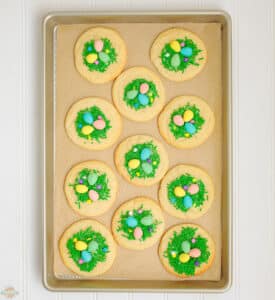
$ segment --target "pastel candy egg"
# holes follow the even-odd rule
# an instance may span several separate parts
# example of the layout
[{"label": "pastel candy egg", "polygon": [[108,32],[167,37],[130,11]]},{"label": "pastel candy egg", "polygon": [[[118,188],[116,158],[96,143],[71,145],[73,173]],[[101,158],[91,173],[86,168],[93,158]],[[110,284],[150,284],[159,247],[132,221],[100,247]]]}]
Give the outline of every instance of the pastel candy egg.
[{"label": "pastel candy egg", "polygon": [[83,115],[83,119],[85,123],[90,124],[94,123],[93,122],[93,117],[91,113],[89,112],[85,112]]},{"label": "pastel candy egg", "polygon": [[88,54],[86,57],[86,61],[91,64],[95,62],[97,60],[98,56],[96,53],[90,53],[92,54]]},{"label": "pastel candy egg", "polygon": [[134,238],[138,240],[139,239],[143,236],[143,232],[141,228],[140,227],[136,227],[133,234],[134,234]]},{"label": "pastel candy egg", "polygon": [[126,95],[127,98],[132,100],[133,99],[138,95],[138,91],[136,90],[130,90],[132,91],[128,91]]},{"label": "pastel candy egg", "polygon": [[143,160],[143,161],[148,159],[150,156],[152,152],[151,151],[149,148],[143,148],[141,152],[141,156],[140,154],[141,160]]},{"label": "pastel candy egg", "polygon": [[98,119],[100,120],[96,120],[93,124],[93,125],[97,130],[101,130],[105,128],[106,124],[104,120],[102,119]]},{"label": "pastel candy egg", "polygon": [[185,196],[186,192],[185,191],[181,186],[178,186],[174,188],[174,193],[176,197],[181,197]]},{"label": "pastel candy egg", "polygon": [[89,193],[89,198],[93,201],[97,201],[99,198],[99,194],[94,190],[90,190]]},{"label": "pastel candy egg", "polygon": [[171,65],[175,68],[177,68],[180,64],[181,60],[180,62],[180,58],[179,54],[174,54],[171,59]]},{"label": "pastel candy egg", "polygon": [[174,258],[177,256],[177,252],[172,250],[171,252],[171,256]]},{"label": "pastel candy egg", "polygon": [[140,160],[137,159],[133,159],[128,162],[128,166],[130,169],[134,169],[138,168],[140,164]]},{"label": "pastel candy egg", "polygon": [[90,252],[85,250],[86,251],[82,251],[81,254],[81,259],[85,262],[90,262],[92,258],[92,256]]},{"label": "pastel candy egg", "polygon": [[150,174],[152,171],[153,170],[152,165],[146,162],[144,162],[142,163],[142,167],[143,171],[147,174]]},{"label": "pastel candy egg", "polygon": [[104,44],[102,40],[95,40],[94,45],[95,50],[98,52],[102,51]]},{"label": "pastel candy egg", "polygon": [[106,65],[108,63],[110,59],[109,55],[103,52],[100,52],[99,55],[99,59],[105,63]]},{"label": "pastel candy egg", "polygon": [[148,226],[152,224],[153,223],[153,219],[152,216],[148,215],[150,216],[146,216],[141,219],[141,224],[146,225],[144,226]]},{"label": "pastel candy egg", "polygon": [[131,216],[126,219],[126,223],[128,227],[133,228],[137,226],[137,222],[138,223],[136,218],[132,216]]},{"label": "pastel candy egg", "polygon": [[182,126],[184,123],[184,121],[181,115],[175,115],[173,118],[173,123],[178,126]]},{"label": "pastel candy egg", "polygon": [[181,263],[185,263],[189,261],[190,257],[189,254],[185,253],[181,253],[179,257],[179,259]]},{"label": "pastel candy egg", "polygon": [[186,209],[188,209],[192,207],[193,202],[192,198],[188,195],[186,195],[183,199],[183,204]]},{"label": "pastel candy egg", "polygon": [[147,93],[149,89],[149,85],[146,83],[142,83],[140,86],[140,93],[143,94]]},{"label": "pastel candy egg", "polygon": [[196,258],[200,257],[201,255],[201,250],[197,248],[193,248],[193,250],[192,248],[189,254],[191,257]]},{"label": "pastel candy egg", "polygon": [[186,57],[191,57],[193,52],[192,48],[190,47],[183,47],[180,52],[181,52],[182,55]]},{"label": "pastel candy egg", "polygon": [[94,130],[94,128],[92,126],[88,125],[84,126],[83,126],[81,130],[81,131],[84,135],[88,135],[92,133]]},{"label": "pastel candy egg", "polygon": [[170,45],[171,49],[175,51],[176,52],[180,52],[181,48],[180,43],[176,40],[172,41],[171,40]]},{"label": "pastel candy egg", "polygon": [[79,251],[82,251],[87,249],[87,243],[82,241],[77,241],[75,244],[75,249]]},{"label": "pastel candy egg", "polygon": [[80,184],[76,185],[75,189],[77,193],[78,193],[82,194],[87,192],[88,191],[88,187],[85,185]]},{"label": "pastel candy egg", "polygon": [[181,245],[182,251],[185,253],[189,253],[191,246],[189,242],[190,241],[183,241]]},{"label": "pastel candy egg", "polygon": [[184,126],[184,128],[187,132],[188,133],[192,135],[196,132],[196,127],[191,123],[185,123]]},{"label": "pastel candy egg", "polygon": [[91,241],[88,245],[88,251],[92,252],[96,252],[98,248],[98,243],[95,241]]},{"label": "pastel candy egg", "polygon": [[184,122],[188,122],[193,119],[194,115],[193,111],[189,110],[186,110],[183,115],[183,118]]},{"label": "pastel candy egg", "polygon": [[89,185],[94,185],[96,182],[98,178],[98,175],[95,173],[90,173],[88,176],[88,181]]},{"label": "pastel candy egg", "polygon": [[143,94],[139,94],[138,96],[138,100],[140,104],[144,106],[148,104],[149,103],[149,99],[147,95]]},{"label": "pastel candy egg", "polygon": [[198,184],[191,184],[188,189],[189,194],[193,195],[199,192],[199,188]]}]

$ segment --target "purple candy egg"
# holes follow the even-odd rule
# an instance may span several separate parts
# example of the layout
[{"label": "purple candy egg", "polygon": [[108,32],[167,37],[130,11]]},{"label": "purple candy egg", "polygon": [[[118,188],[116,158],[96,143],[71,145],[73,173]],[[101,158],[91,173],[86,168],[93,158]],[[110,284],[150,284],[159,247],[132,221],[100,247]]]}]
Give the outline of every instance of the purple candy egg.
[{"label": "purple candy egg", "polygon": [[184,62],[187,62],[188,60],[188,58],[184,58]]},{"label": "purple candy egg", "polygon": [[199,261],[195,261],[195,266],[200,266],[200,262]]},{"label": "purple candy egg", "polygon": [[101,185],[97,185],[96,188],[100,190],[102,187]]},{"label": "purple candy egg", "polygon": [[186,185],[184,185],[183,188],[184,190],[188,190],[188,186]]},{"label": "purple candy egg", "polygon": [[83,182],[82,178],[81,180],[80,178],[79,183],[82,184]]},{"label": "purple candy egg", "polygon": [[151,159],[147,159],[147,162],[150,163],[152,162]]}]

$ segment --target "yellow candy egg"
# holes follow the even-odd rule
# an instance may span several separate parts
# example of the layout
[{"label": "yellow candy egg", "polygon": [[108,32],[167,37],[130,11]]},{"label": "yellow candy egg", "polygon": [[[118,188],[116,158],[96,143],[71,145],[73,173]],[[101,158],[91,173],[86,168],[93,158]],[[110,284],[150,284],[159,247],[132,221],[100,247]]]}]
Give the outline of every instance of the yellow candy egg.
[{"label": "yellow candy egg", "polygon": [[89,198],[86,202],[89,204],[93,203],[92,202]]},{"label": "yellow candy egg", "polygon": [[87,249],[87,243],[86,243],[82,241],[77,241],[75,244],[75,249],[79,251],[83,251],[83,250]]},{"label": "yellow candy egg", "polygon": [[134,169],[138,168],[140,164],[140,160],[138,159],[133,159],[128,162],[128,166],[129,168]]},{"label": "yellow candy egg", "polygon": [[172,49],[173,50],[176,52],[180,52],[181,48],[181,47],[178,41],[174,40],[175,41],[170,42],[170,46]]},{"label": "yellow candy egg", "polygon": [[185,253],[181,253],[179,257],[179,259],[181,263],[185,263],[189,261],[190,257],[189,254]]},{"label": "yellow candy egg", "polygon": [[73,242],[77,242],[77,238],[75,238],[74,237]]},{"label": "yellow candy egg", "polygon": [[93,63],[97,60],[98,56],[97,54],[93,53],[86,56],[86,61],[89,63]]},{"label": "yellow candy egg", "polygon": [[94,128],[92,126],[88,125],[84,126],[83,126],[81,131],[84,135],[88,135],[94,131]]},{"label": "yellow candy egg", "polygon": [[189,133],[185,133],[184,136],[186,137],[190,137],[190,134]]},{"label": "yellow candy egg", "polygon": [[184,189],[180,186],[176,186],[178,187],[175,187],[174,192],[175,196],[178,197],[184,197],[186,193]]},{"label": "yellow candy egg", "polygon": [[183,115],[183,118],[184,122],[188,122],[192,120],[194,116],[194,113],[190,110],[186,110]]},{"label": "yellow candy egg", "polygon": [[88,187],[86,185],[78,184],[80,185],[76,185],[76,192],[80,193],[81,194],[86,193],[88,191]]}]

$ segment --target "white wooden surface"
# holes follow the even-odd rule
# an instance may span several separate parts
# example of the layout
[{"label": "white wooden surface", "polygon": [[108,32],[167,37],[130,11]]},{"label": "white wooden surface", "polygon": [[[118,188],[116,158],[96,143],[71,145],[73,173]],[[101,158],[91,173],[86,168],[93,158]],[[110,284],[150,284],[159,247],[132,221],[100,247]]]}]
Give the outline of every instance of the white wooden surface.
[{"label": "white wooden surface", "polygon": [[[0,290],[12,285],[18,292],[17,299],[32,300],[56,299],[99,300],[148,300],[177,300],[181,299],[196,300],[234,300],[275,299],[275,243],[274,166],[274,95],[274,55],[275,51],[274,38],[274,0],[266,0],[113,0],[0,0],[0,97],[1,101],[0,122],[1,145],[0,150],[1,205],[0,216]],[[44,289],[41,280],[41,232],[41,207],[42,203],[41,182],[41,166],[42,68],[42,49],[41,18],[50,11],[67,10],[182,10],[186,9],[222,9],[231,13],[233,24],[233,94],[234,118],[234,261],[233,284],[231,290],[224,294],[131,294],[85,293],[80,294],[68,293],[51,293]],[[4,299],[4,295],[0,295],[0,299]]]}]

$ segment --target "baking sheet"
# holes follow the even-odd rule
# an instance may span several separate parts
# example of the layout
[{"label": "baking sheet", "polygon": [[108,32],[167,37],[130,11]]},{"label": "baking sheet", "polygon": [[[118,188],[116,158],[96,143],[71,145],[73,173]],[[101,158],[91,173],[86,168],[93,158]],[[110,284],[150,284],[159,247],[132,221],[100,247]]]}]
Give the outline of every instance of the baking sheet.
[{"label": "baking sheet", "polygon": [[[101,85],[91,84],[79,75],[74,66],[73,53],[74,44],[80,34],[86,29],[93,26],[92,24],[76,24],[72,25],[58,25],[56,33],[56,91],[54,135],[55,139],[54,169],[54,272],[56,277],[61,279],[78,278],[63,265],[58,249],[58,240],[65,228],[73,222],[81,218],[68,206],[63,190],[64,180],[66,174],[73,165],[84,160],[96,159],[106,161],[116,172],[119,183],[119,194],[114,206],[104,216],[94,218],[110,228],[111,216],[116,208],[123,202],[133,197],[143,195],[151,197],[157,201],[158,184],[151,187],[136,187],[126,182],[116,171],[113,160],[113,152],[116,146],[100,152],[85,150],[73,144],[67,136],[64,127],[65,115],[71,104],[81,98],[91,96],[99,96],[105,98],[111,102],[111,88],[112,82]],[[161,77],[166,90],[166,102],[179,95],[196,95],[204,98],[214,112],[216,119],[216,123],[214,131],[210,138],[202,145],[196,148],[188,150],[179,150],[167,144],[158,133],[156,118],[149,122],[143,123],[136,123],[123,119],[123,130],[119,142],[128,136],[142,133],[150,134],[161,141],[169,154],[170,168],[180,163],[193,164],[206,170],[214,180],[215,190],[215,197],[212,207],[204,216],[191,222],[201,225],[212,235],[216,243],[216,254],[214,262],[209,270],[194,279],[219,281],[221,274],[221,193],[222,167],[222,97],[221,46],[221,25],[217,23],[177,23],[176,26],[180,26],[190,30],[199,35],[205,43],[208,51],[208,61],[203,71],[193,79],[182,83],[174,83]],[[128,250],[118,247],[118,254],[114,264],[110,270],[96,279],[129,280],[182,280],[167,273],[160,263],[157,252],[158,243],[151,248],[141,251]],[[126,68],[136,66],[145,66],[157,73],[149,58],[149,52],[151,44],[159,32],[175,26],[173,23],[132,23],[128,24],[110,23],[101,25],[116,29],[120,32],[128,47],[128,59]],[[164,213],[167,228],[182,221]],[[183,222],[190,222],[187,217]]]}]

